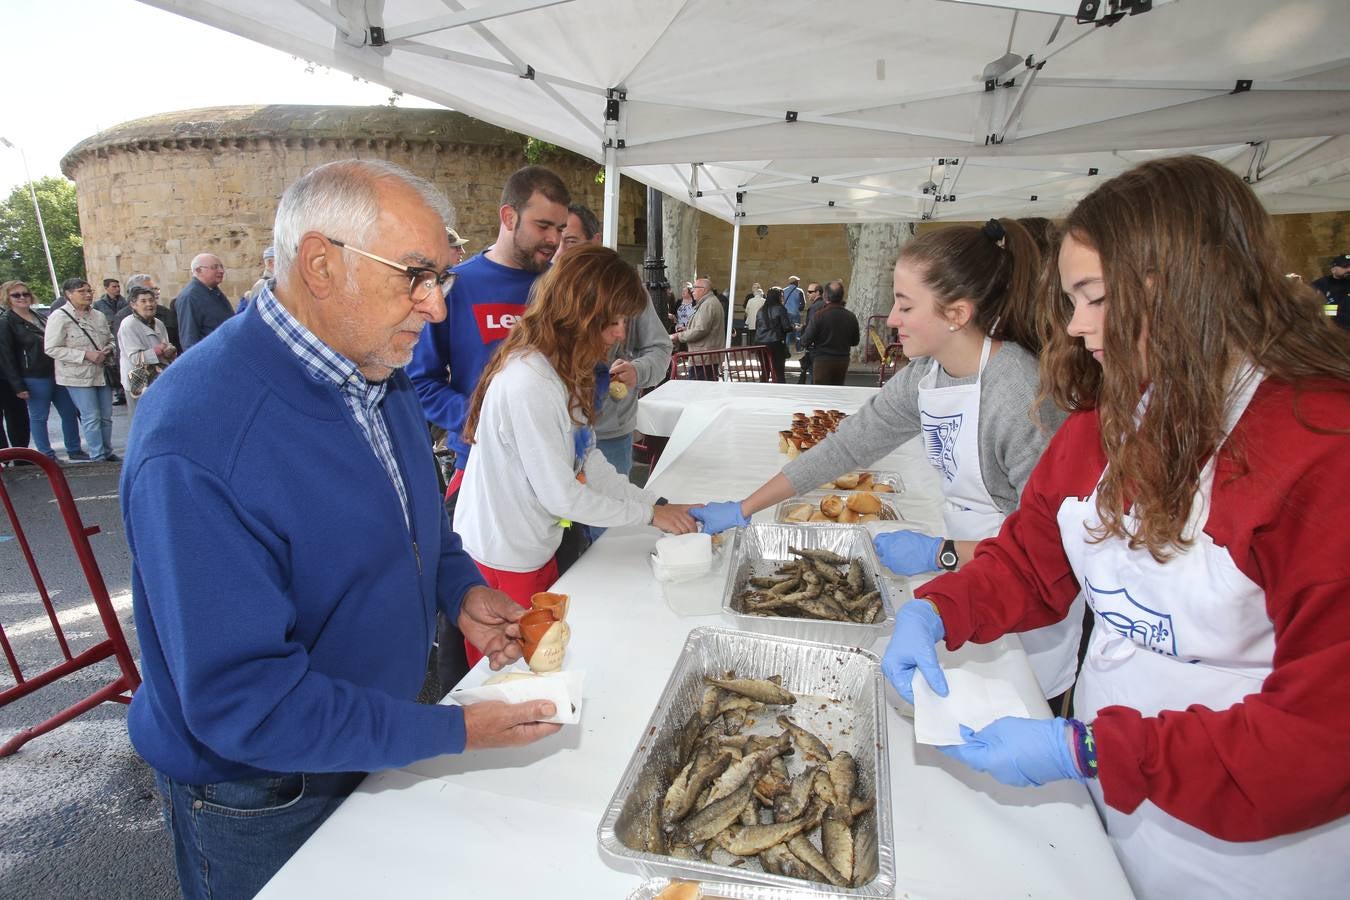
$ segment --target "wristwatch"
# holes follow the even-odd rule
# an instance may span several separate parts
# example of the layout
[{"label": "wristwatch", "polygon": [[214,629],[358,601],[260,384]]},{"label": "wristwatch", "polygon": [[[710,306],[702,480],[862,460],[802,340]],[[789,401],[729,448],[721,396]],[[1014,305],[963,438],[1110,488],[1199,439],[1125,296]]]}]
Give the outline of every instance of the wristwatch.
[{"label": "wristwatch", "polygon": [[955,541],[951,539],[947,539],[943,541],[937,559],[941,568],[949,572],[956,571],[958,564],[958,558],[955,547]]}]

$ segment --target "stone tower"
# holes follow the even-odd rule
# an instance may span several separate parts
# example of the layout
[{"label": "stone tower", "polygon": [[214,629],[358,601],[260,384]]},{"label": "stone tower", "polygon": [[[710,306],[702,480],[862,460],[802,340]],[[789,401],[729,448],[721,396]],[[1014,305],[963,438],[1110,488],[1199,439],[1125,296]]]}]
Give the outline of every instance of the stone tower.
[{"label": "stone tower", "polygon": [[[496,237],[500,192],[507,175],[524,164],[525,137],[453,111],[383,107],[240,106],[170,112],[121,124],[82,141],[62,159],[62,171],[75,182],[88,277],[96,286],[101,278],[147,272],[159,278],[165,303],[190,279],[190,260],[199,252],[215,252],[227,268],[223,291],[236,302],[259,276],[261,251],[270,243],[276,204],[284,188],[303,173],[323,163],[344,158],[380,158],[403,166],[440,186],[457,209],[457,231],[470,241],[469,253],[479,252]],[[598,165],[575,154],[557,150],[539,161],[562,176],[575,198],[601,213],[603,186],[595,182]],[[625,179],[621,193],[619,244],[632,244],[645,212],[645,196],[639,184]]]}]

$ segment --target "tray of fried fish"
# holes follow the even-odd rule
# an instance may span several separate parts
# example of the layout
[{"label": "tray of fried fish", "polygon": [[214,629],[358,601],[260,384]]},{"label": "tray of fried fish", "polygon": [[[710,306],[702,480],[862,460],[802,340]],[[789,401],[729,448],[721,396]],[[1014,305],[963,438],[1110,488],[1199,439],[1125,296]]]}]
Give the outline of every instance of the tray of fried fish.
[{"label": "tray of fried fish", "polygon": [[882,674],[877,656],[859,648],[702,626],[692,631],[601,822],[598,834],[601,852],[610,865],[644,875],[861,897],[890,896],[896,880]]},{"label": "tray of fried fish", "polygon": [[868,646],[894,626],[893,584],[883,574],[869,532],[862,525],[805,525],[754,523],[740,530],[729,568],[721,612],[742,629],[803,639]]}]

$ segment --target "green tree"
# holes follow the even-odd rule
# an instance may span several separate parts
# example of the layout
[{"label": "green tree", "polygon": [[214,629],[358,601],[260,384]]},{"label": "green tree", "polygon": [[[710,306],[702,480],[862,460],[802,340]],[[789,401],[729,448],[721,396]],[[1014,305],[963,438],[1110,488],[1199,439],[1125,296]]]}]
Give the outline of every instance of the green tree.
[{"label": "green tree", "polygon": [[[53,300],[51,281],[28,187],[25,183],[14,187],[0,207],[0,281],[15,279],[26,281],[40,303],[49,303]],[[58,177],[45,177],[34,183],[58,280],[84,274],[83,241],[80,231],[74,182]]]}]

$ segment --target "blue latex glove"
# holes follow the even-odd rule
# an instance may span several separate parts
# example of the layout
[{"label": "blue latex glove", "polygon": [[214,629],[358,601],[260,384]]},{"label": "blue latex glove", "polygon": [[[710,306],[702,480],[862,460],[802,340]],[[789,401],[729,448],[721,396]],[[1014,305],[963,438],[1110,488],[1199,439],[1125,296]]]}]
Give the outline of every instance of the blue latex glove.
[{"label": "blue latex glove", "polygon": [[899,574],[909,576],[938,570],[937,556],[943,542],[942,538],[911,531],[900,530],[880,533],[874,539],[874,545],[880,561],[890,569]]},{"label": "blue latex glove", "polygon": [[912,683],[915,668],[919,669],[938,696],[946,696],[949,690],[946,680],[938,661],[935,644],[944,637],[945,627],[932,605],[925,600],[913,600],[903,605],[897,614],[895,628],[882,660],[883,672],[899,693],[912,704],[914,701]]},{"label": "blue latex glove", "polygon": [[750,523],[748,518],[742,514],[740,501],[724,501],[711,503],[688,510],[691,516],[702,524],[702,532],[716,534],[731,528],[748,526]]},{"label": "blue latex glove", "polygon": [[965,744],[937,747],[941,752],[979,771],[987,772],[1002,783],[1018,787],[1035,786],[1062,779],[1087,780],[1079,772],[1070,743],[1069,728],[1064,718],[1045,720],[1016,717],[1003,717],[977,732],[963,725],[961,731]]}]

